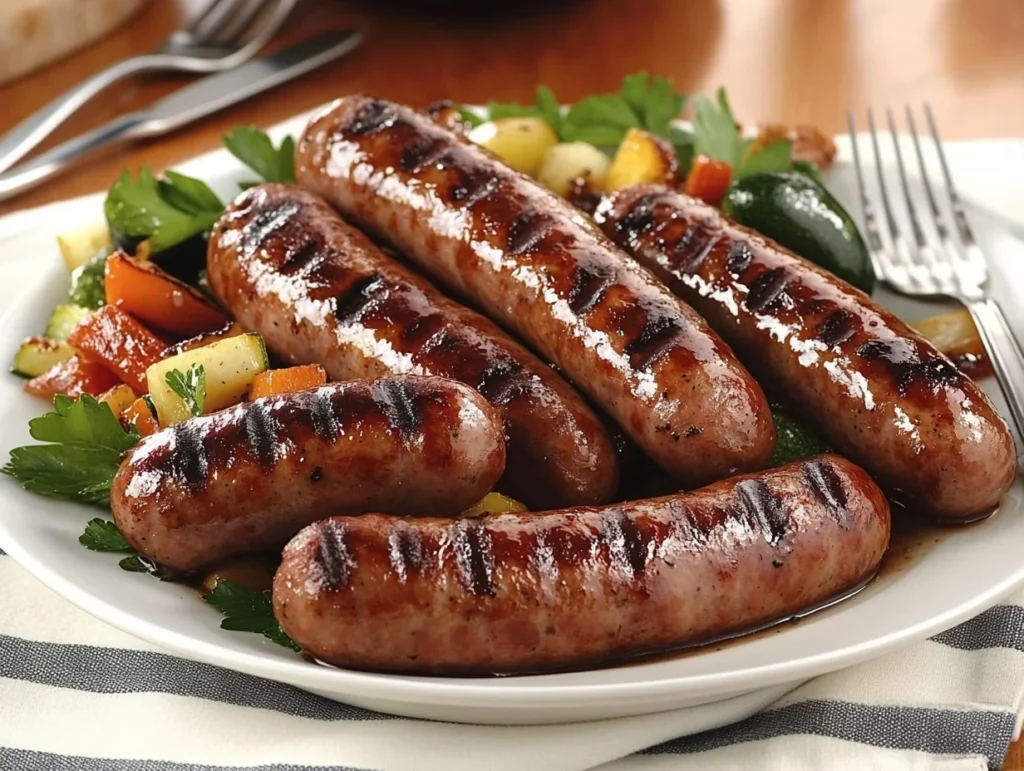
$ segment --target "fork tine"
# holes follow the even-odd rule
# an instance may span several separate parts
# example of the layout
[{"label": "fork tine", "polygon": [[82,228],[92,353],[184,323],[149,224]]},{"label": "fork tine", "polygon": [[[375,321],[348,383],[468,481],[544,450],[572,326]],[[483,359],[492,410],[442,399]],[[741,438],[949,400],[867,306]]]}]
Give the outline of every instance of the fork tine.
[{"label": "fork tine", "polygon": [[908,216],[915,239],[919,248],[926,246],[924,235],[910,191],[909,184],[893,117],[892,111],[887,108],[886,113],[888,126],[896,158],[900,181]]},{"label": "fork tine", "polygon": [[868,243],[868,250],[874,272],[877,278],[885,281],[889,273],[889,264],[884,252],[884,247],[879,231],[876,213],[872,202],[867,193],[865,179],[860,155],[854,116],[852,112],[847,112],[847,118],[848,128],[853,156],[855,172]]},{"label": "fork tine", "polygon": [[234,42],[242,34],[248,31],[254,20],[265,10],[273,4],[275,0],[245,0],[245,7],[238,13],[232,16],[223,27],[219,29],[216,35],[217,42],[225,45]]},{"label": "fork tine", "polygon": [[948,231],[933,191],[933,187],[925,163],[915,120],[910,105],[905,105],[905,112],[908,125],[914,146],[920,172],[926,193],[927,199],[939,236],[944,239],[948,237]]},{"label": "fork tine", "polygon": [[972,245],[976,243],[973,232],[967,220],[964,206],[954,186],[942,144],[930,105],[927,101],[924,107],[931,134],[936,147],[949,199],[954,221],[960,236],[965,244]]},{"label": "fork tine", "polygon": [[876,129],[872,110],[868,109],[868,116],[869,131],[875,158],[877,176],[884,211],[891,238],[895,240],[900,237],[898,229],[892,210],[884,177],[883,168]]},{"label": "fork tine", "polygon": [[213,0],[195,20],[188,25],[186,31],[195,41],[201,44],[209,43],[216,34],[229,19],[238,5],[245,2],[245,0]]}]

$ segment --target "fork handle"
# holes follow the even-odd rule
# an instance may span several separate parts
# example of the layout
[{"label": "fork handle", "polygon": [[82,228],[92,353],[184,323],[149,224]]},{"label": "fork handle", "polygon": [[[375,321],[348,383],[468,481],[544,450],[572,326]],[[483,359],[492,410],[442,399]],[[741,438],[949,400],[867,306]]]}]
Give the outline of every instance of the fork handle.
[{"label": "fork handle", "polygon": [[980,300],[967,301],[966,306],[974,321],[993,366],[996,377],[1008,405],[1018,436],[1024,439],[1024,354],[1001,308],[995,300],[989,298]]},{"label": "fork handle", "polygon": [[113,84],[133,74],[169,68],[170,64],[168,57],[157,54],[147,54],[122,61],[96,74],[62,94],[10,130],[0,141],[0,173],[7,170],[39,144],[70,116],[95,96]]}]

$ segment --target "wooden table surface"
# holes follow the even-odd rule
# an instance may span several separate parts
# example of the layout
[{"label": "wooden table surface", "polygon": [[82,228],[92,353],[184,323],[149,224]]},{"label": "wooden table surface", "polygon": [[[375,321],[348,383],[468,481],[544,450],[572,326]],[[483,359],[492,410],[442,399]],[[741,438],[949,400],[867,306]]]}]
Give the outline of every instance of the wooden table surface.
[{"label": "wooden table surface", "polygon": [[[724,83],[740,120],[814,124],[829,132],[844,132],[846,110],[931,102],[946,138],[1024,136],[1024,4],[1019,0],[645,0],[534,1],[534,11],[425,13],[418,2],[306,0],[279,39],[282,44],[330,27],[367,26],[367,37],[360,50],[267,96],[236,107],[168,137],[126,148],[86,164],[4,205],[9,211],[106,188],[121,169],[145,164],[160,169],[218,145],[221,135],[240,121],[268,125],[347,92],[360,90],[421,106],[446,96],[465,101],[530,100],[536,82],[547,83],[566,101],[591,92],[615,89],[623,74],[643,69],[670,76],[686,92],[707,92]],[[151,0],[145,10],[112,37],[28,77],[0,88],[0,134],[94,70],[153,46],[207,0]],[[61,130],[62,139],[126,110],[139,107],[188,81],[178,77],[154,77],[113,90]],[[1024,744],[1011,747],[1006,768],[1024,770]],[[521,1],[464,4],[518,8],[527,5]]]}]

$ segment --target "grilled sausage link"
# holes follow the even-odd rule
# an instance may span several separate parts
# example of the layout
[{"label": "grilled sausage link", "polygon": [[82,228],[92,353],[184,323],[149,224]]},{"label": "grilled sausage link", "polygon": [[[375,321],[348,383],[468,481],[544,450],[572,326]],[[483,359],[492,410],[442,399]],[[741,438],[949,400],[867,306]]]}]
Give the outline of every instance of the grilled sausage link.
[{"label": "grilled sausage link", "polygon": [[703,315],[734,348],[746,365],[808,419],[836,450],[865,466],[896,500],[936,517],[963,520],[986,515],[998,502],[1014,480],[1016,461],[1012,436],[984,393],[943,355],[899,319],[850,285],[758,234],[729,220],[714,207],[657,186],[640,186],[619,191],[601,204],[596,216],[608,233]]},{"label": "grilled sausage link", "polygon": [[296,149],[296,176],[302,185],[320,194],[352,220],[396,246],[434,278],[475,305],[533,347],[611,415],[653,460],[687,486],[694,486],[765,465],[776,436],[763,393],[728,348],[697,314],[609,241],[584,215],[554,194],[409,108],[358,95],[334,102],[311,120]]},{"label": "grilled sausage link", "polygon": [[553,371],[487,319],[445,297],[427,281],[382,252],[366,236],[346,223],[320,198],[299,188],[273,184],[250,189],[235,201],[215,227],[209,241],[208,276],[214,292],[244,326],[259,332],[276,356],[290,363],[321,363],[335,380],[399,373],[430,374],[452,378],[472,386],[497,407],[503,419],[508,443],[506,472],[498,487],[536,510],[610,501],[618,482],[618,461],[607,431],[577,393]]},{"label": "grilled sausage link", "polygon": [[481,498],[501,475],[506,460],[500,420],[491,405],[468,386],[439,378],[399,376],[369,381],[356,381],[259,399],[207,416],[193,418],[144,438],[129,451],[112,483],[111,502],[113,518],[122,534],[140,553],[173,570],[192,572],[234,555],[279,548],[306,525],[328,515],[384,511],[398,515],[457,514]]},{"label": "grilled sausage link", "polygon": [[502,514],[478,519],[403,519],[387,516],[327,519],[303,530],[287,546],[273,584],[274,613],[287,633],[317,659],[342,667],[395,672],[445,674],[523,673],[572,668],[705,642],[782,620],[856,590],[875,572],[889,539],[890,519],[886,497],[864,471],[838,456],[823,456],[715,484],[699,491],[599,508],[579,508],[536,515]]}]

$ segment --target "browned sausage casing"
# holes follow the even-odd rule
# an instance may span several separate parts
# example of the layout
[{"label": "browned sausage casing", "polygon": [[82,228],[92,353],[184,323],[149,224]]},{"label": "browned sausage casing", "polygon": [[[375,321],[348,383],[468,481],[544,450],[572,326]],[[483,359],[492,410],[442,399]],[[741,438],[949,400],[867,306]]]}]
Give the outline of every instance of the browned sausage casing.
[{"label": "browned sausage casing", "polygon": [[553,371],[487,319],[447,298],[427,281],[378,249],[365,235],[346,223],[320,198],[296,187],[271,184],[250,189],[235,201],[215,227],[209,241],[208,274],[214,292],[244,326],[260,333],[271,350],[286,363],[320,363],[337,380],[397,373],[431,374],[456,379],[478,390],[502,413],[508,444],[508,462],[499,488],[537,510],[610,501],[618,482],[618,464],[613,445],[603,426],[578,394]]},{"label": "browned sausage casing", "polygon": [[1016,464],[1013,438],[985,394],[927,341],[859,290],[758,234],[731,221],[712,206],[663,188],[642,186],[619,191],[602,204],[596,216],[608,233],[701,313],[736,350],[748,367],[807,417],[836,450],[866,467],[897,500],[939,518],[968,519],[988,514],[1013,482]]},{"label": "browned sausage casing", "polygon": [[287,633],[317,659],[342,667],[397,672],[445,674],[522,673],[577,667],[689,645],[738,633],[806,611],[858,588],[875,572],[889,539],[890,519],[886,497],[865,472],[839,456],[823,456],[772,470],[728,480],[694,492],[600,508],[579,508],[537,515],[503,514],[478,519],[403,519],[379,515],[331,518],[306,528],[288,544],[273,584],[274,612]]},{"label": "browned sausage casing", "polygon": [[479,394],[463,384],[439,378],[397,376],[370,381],[356,381],[259,399],[207,416],[193,418],[142,439],[128,453],[113,482],[111,500],[112,516],[122,534],[140,553],[173,570],[194,571],[239,554],[279,548],[306,525],[329,515],[382,511],[405,515],[436,514],[438,508],[455,515],[487,494],[504,469],[505,451],[499,416]]},{"label": "browned sausage casing", "polygon": [[606,411],[654,461],[688,487],[764,466],[774,444],[775,432],[764,395],[730,350],[699,316],[614,245],[581,212],[538,184],[407,107],[354,95],[335,102],[312,119],[296,150],[296,176],[302,185],[321,194],[354,221],[392,243],[443,284],[472,302],[539,352]]}]

